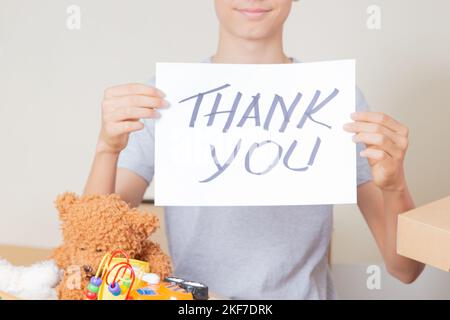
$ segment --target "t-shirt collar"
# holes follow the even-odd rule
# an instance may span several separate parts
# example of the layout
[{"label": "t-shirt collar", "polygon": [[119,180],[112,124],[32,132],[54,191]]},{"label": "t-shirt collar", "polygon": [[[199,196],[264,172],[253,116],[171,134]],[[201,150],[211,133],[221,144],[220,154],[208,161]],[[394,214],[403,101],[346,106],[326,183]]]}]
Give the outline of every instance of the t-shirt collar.
[{"label": "t-shirt collar", "polygon": [[[210,56],[208,57],[203,60],[202,59],[202,63],[212,63],[212,56]],[[300,62],[297,58],[293,57],[290,57],[291,60],[292,58],[293,63],[300,63]]]}]

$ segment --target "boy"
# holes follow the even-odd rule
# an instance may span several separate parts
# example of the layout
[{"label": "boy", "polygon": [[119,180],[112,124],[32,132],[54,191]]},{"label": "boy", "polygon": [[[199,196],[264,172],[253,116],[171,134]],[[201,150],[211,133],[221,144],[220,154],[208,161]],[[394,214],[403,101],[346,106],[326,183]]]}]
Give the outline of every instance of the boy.
[{"label": "boy", "polygon": [[[165,207],[168,242],[176,276],[199,280],[209,285],[212,291],[231,298],[280,299],[333,299],[335,295],[329,275],[327,256],[332,226],[332,206],[328,205],[310,206],[248,207]],[[351,116],[352,122],[347,124],[344,129],[355,134],[352,140],[358,144],[358,205],[375,238],[389,272],[405,283],[413,282],[425,268],[423,264],[396,254],[396,237],[397,215],[414,207],[404,176],[403,163],[408,144],[408,128],[388,116],[367,111],[367,105],[361,93],[357,91],[357,112]],[[102,107],[102,125],[92,169],[84,193],[119,193],[125,201],[138,206],[154,173],[154,123],[159,116],[158,109],[168,106],[161,91],[151,86],[140,84],[126,84],[106,89]],[[217,63],[294,63],[298,61],[285,55],[282,41],[283,25],[291,10],[292,0],[215,0],[216,13],[220,22],[220,34],[217,52],[204,62]]]}]

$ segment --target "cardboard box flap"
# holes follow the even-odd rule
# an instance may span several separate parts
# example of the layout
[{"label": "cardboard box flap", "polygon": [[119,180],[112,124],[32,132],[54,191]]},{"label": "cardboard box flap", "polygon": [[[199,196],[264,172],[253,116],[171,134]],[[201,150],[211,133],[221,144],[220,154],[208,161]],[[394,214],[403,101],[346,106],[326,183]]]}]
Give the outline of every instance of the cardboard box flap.
[{"label": "cardboard box flap", "polygon": [[437,201],[433,202],[408,212],[404,214],[405,218],[413,219],[420,222],[434,226],[438,228],[450,231],[450,197],[448,197]]},{"label": "cardboard box flap", "polygon": [[415,209],[400,215],[398,219],[397,252],[402,255],[446,271],[450,271],[450,196]]}]

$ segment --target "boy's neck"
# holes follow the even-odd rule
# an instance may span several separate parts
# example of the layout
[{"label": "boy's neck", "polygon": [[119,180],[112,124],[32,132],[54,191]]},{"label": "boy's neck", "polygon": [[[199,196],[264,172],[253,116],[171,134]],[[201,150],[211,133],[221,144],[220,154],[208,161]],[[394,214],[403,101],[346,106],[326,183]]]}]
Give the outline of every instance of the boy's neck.
[{"label": "boy's neck", "polygon": [[219,42],[217,52],[211,59],[213,63],[225,63],[248,64],[260,64],[283,63],[291,63],[292,61],[284,52],[282,42],[282,32],[276,34],[269,38],[263,39],[246,39],[237,37],[221,29]]}]

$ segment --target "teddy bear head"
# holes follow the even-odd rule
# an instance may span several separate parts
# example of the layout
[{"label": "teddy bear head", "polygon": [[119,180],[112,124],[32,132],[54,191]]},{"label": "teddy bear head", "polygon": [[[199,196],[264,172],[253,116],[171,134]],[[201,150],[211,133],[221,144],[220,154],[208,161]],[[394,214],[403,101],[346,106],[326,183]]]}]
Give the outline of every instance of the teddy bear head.
[{"label": "teddy bear head", "polygon": [[57,264],[64,269],[78,267],[86,280],[94,275],[103,256],[107,253],[120,249],[128,253],[131,258],[138,256],[143,248],[145,242],[148,238],[159,226],[159,222],[156,216],[141,211],[135,208],[131,208],[115,194],[109,195],[87,195],[79,197],[72,193],[64,193],[57,198],[56,203],[60,218],[63,238],[63,245],[56,250],[54,254]]}]

